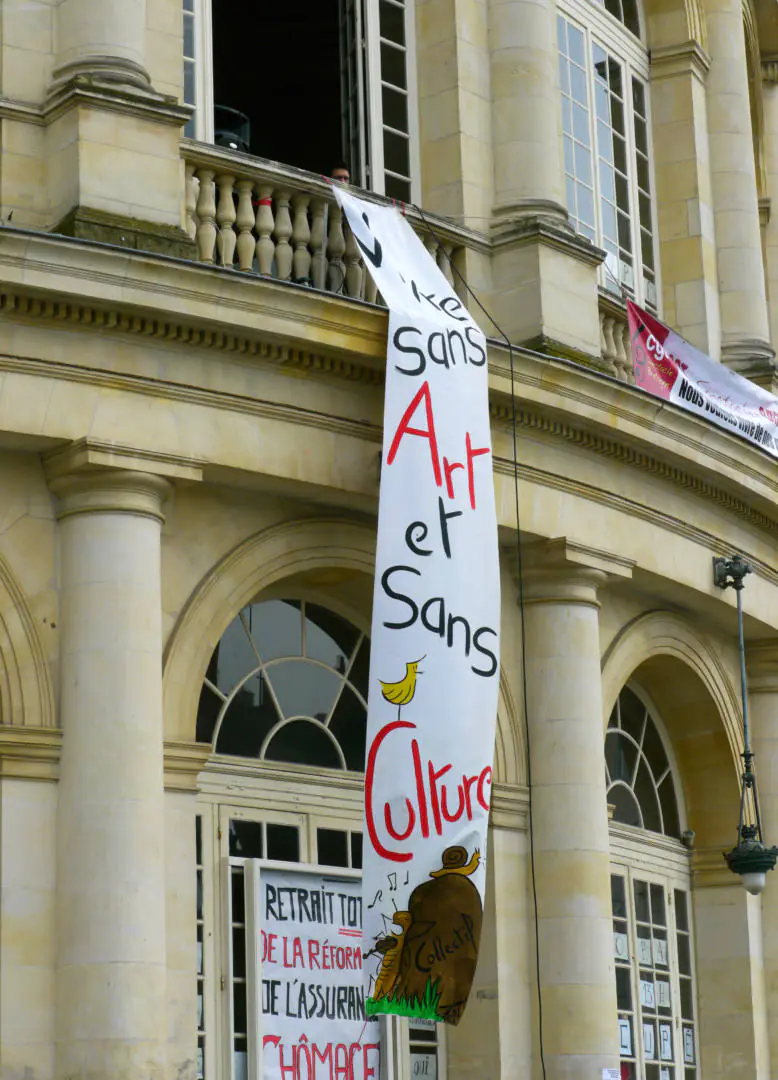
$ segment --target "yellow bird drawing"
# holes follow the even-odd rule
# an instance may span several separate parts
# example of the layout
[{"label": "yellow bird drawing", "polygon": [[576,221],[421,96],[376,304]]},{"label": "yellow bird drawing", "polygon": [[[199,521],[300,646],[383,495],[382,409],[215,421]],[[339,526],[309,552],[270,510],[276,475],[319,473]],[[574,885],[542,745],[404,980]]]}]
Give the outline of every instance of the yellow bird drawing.
[{"label": "yellow bird drawing", "polygon": [[424,656],[413,662],[406,663],[406,671],[404,677],[398,682],[386,682],[379,679],[382,687],[382,696],[390,703],[398,706],[398,719],[403,705],[409,704],[415,695],[417,675],[422,674],[417,668]]}]

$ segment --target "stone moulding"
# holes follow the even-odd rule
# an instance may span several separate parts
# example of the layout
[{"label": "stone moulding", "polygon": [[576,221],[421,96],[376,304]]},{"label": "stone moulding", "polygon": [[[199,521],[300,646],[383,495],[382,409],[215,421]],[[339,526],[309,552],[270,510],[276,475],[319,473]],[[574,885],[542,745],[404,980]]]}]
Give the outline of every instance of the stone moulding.
[{"label": "stone moulding", "polygon": [[[778,508],[775,519],[761,512],[722,488],[671,463],[627,444],[616,441],[541,413],[522,408],[517,411],[517,421],[519,425],[563,439],[589,451],[630,465],[693,492],[708,501],[712,501],[763,531],[773,534],[778,533]],[[509,459],[495,457],[495,466],[498,471],[508,475],[512,474],[513,464]],[[510,422],[510,414],[506,419],[504,406],[492,406],[490,411],[494,420]],[[519,473],[529,479],[537,479],[540,470],[519,465]],[[686,525],[683,533],[698,539],[704,537],[709,540],[709,534]],[[582,494],[588,486],[569,479],[568,484]],[[607,493],[614,506],[628,501],[621,496]],[[759,560],[754,560],[755,564],[765,569],[765,576],[772,577],[773,571]],[[651,517],[660,513],[652,508]],[[593,492],[602,490],[591,488]],[[636,508],[641,504],[633,503]]]},{"label": "stone moulding", "polygon": [[59,764],[62,742],[62,730],[55,728],[34,728],[15,725],[0,725],[0,779],[10,778],[54,782],[58,780]]},{"label": "stone moulding", "polygon": [[349,380],[380,386],[384,384],[384,370],[373,364],[349,360],[264,339],[260,336],[208,328],[138,312],[119,311],[70,300],[55,300],[2,289],[0,293],[0,314],[25,319],[40,319],[123,333],[239,354],[294,368],[330,374]]}]

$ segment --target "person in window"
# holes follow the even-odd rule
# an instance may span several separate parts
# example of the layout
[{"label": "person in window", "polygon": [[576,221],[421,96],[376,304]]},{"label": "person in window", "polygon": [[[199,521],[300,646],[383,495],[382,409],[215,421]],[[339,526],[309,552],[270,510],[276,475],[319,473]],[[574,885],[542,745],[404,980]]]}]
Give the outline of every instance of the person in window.
[{"label": "person in window", "polygon": [[345,185],[350,185],[350,171],[348,166],[344,161],[339,161],[332,167],[330,175],[331,179],[335,180]]}]

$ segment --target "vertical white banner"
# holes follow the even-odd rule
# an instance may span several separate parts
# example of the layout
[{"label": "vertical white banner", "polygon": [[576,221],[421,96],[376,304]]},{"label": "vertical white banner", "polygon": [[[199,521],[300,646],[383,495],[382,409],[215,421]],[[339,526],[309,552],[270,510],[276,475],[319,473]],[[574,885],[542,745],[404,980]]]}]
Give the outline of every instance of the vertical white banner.
[{"label": "vertical white banner", "polygon": [[482,923],[486,849],[499,676],[500,588],[489,415],[487,350],[484,336],[411,228],[396,210],[368,204],[339,189],[335,193],[389,311],[383,447],[372,632],[365,791],[364,938],[367,1014],[394,1013],[457,1023],[465,1007],[476,964]]}]

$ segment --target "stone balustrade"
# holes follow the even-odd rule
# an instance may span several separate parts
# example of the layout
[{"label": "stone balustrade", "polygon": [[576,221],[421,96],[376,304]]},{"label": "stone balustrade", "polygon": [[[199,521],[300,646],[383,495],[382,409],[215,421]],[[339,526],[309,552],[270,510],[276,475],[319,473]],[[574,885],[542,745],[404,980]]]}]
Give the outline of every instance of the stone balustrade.
[{"label": "stone balustrade", "polygon": [[601,348],[601,357],[609,373],[624,382],[634,383],[634,379],[626,309],[612,300],[601,297],[599,312]]},{"label": "stone balustrade", "polygon": [[[184,143],[186,229],[197,245],[199,261],[305,285],[373,303],[383,303],[370,276],[366,271],[357,244],[332,193],[332,185],[325,179],[295,168],[189,141]],[[444,275],[458,293],[464,291],[451,265],[457,266],[470,239],[484,240],[432,214],[425,214],[429,227],[415,208],[405,207],[406,215]],[[384,206],[390,201],[362,192],[358,194]]]}]

